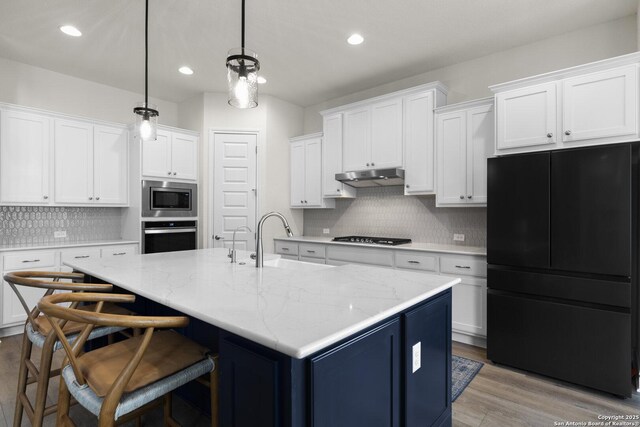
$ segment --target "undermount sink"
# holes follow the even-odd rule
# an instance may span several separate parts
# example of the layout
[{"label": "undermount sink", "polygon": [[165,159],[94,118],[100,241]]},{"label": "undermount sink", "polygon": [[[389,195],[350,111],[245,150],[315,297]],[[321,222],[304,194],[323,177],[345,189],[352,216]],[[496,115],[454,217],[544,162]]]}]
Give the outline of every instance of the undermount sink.
[{"label": "undermount sink", "polygon": [[324,269],[333,268],[334,266],[323,264],[310,263],[308,262],[290,260],[282,258],[267,260],[263,263],[264,267],[272,267],[290,270],[299,271],[307,271],[320,270]]}]

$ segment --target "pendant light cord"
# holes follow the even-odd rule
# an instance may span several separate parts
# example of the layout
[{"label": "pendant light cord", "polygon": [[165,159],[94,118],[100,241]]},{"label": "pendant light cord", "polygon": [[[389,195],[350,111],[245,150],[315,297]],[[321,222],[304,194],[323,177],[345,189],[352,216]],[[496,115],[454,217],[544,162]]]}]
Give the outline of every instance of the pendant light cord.
[{"label": "pendant light cord", "polygon": [[148,99],[148,16],[149,0],[146,0],[145,7],[145,108],[147,109],[149,108]]},{"label": "pendant light cord", "polygon": [[245,40],[245,0],[242,0],[242,7],[241,30],[241,45],[242,53],[244,56]]}]

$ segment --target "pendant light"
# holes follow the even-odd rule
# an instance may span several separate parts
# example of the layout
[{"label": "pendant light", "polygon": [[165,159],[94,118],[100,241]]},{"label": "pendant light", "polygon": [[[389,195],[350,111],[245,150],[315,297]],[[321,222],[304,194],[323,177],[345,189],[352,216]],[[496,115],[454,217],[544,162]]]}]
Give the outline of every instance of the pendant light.
[{"label": "pendant light", "polygon": [[132,110],[136,115],[136,122],[135,126],[142,141],[155,141],[157,138],[157,119],[159,113],[155,106],[148,103],[148,18],[149,0],[145,0],[145,98],[144,102],[136,104],[138,105]]},{"label": "pendant light", "polygon": [[258,93],[257,74],[260,68],[260,64],[257,58],[257,53],[245,48],[245,0],[242,0],[241,37],[241,47],[229,50],[226,62],[227,69],[228,91],[228,103],[232,106],[239,108],[255,108],[258,104]]}]

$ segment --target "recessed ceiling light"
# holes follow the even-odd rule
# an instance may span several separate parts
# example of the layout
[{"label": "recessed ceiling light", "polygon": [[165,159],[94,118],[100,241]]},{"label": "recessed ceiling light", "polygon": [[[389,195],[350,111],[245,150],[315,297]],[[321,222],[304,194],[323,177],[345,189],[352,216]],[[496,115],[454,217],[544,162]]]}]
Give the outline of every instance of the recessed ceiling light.
[{"label": "recessed ceiling light", "polygon": [[259,84],[263,84],[267,83],[267,79],[266,78],[262,76],[258,76],[257,81]]},{"label": "recessed ceiling light", "polygon": [[357,45],[361,44],[364,40],[364,39],[360,34],[354,33],[347,39],[347,42],[352,45]]},{"label": "recessed ceiling light", "polygon": [[187,66],[183,66],[178,69],[178,71],[181,73],[187,75],[191,75],[195,72],[189,67]]},{"label": "recessed ceiling light", "polygon": [[77,37],[79,37],[83,34],[76,27],[69,25],[65,25],[60,27],[60,30],[64,33],[70,36]]}]

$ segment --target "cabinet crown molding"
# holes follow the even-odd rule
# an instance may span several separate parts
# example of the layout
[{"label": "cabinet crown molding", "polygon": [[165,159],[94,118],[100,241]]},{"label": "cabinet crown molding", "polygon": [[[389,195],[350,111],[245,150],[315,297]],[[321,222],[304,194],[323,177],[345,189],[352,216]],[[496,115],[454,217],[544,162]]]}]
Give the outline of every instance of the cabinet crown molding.
[{"label": "cabinet crown molding", "polygon": [[323,136],[323,132],[317,132],[315,133],[307,134],[289,138],[289,141],[293,143],[294,142],[305,140],[312,138],[322,138]]},{"label": "cabinet crown molding", "polygon": [[489,86],[489,88],[492,92],[497,93],[530,86],[561,80],[566,78],[593,73],[610,69],[632,64],[640,65],[640,51],[632,53],[576,66],[550,72]]},{"label": "cabinet crown molding", "polygon": [[494,97],[485,97],[487,98],[475,99],[477,100],[466,101],[435,108],[434,111],[436,114],[449,112],[452,111],[457,111],[463,109],[473,108],[483,106],[489,106],[493,107],[495,102]]},{"label": "cabinet crown molding", "polygon": [[84,122],[93,125],[101,125],[114,127],[118,127],[125,129],[129,126],[123,123],[106,121],[104,120],[92,118],[84,116],[62,113],[44,109],[0,102],[0,109],[12,111],[16,111],[28,113],[32,113],[46,115],[53,119],[60,119]]},{"label": "cabinet crown molding", "polygon": [[413,94],[430,90],[436,90],[441,92],[445,95],[448,95],[448,87],[438,80],[430,83],[424,84],[378,96],[351,103],[320,111],[321,116],[325,116],[343,111],[349,109],[356,108],[361,106],[368,105],[375,102],[384,101],[389,99]]}]

